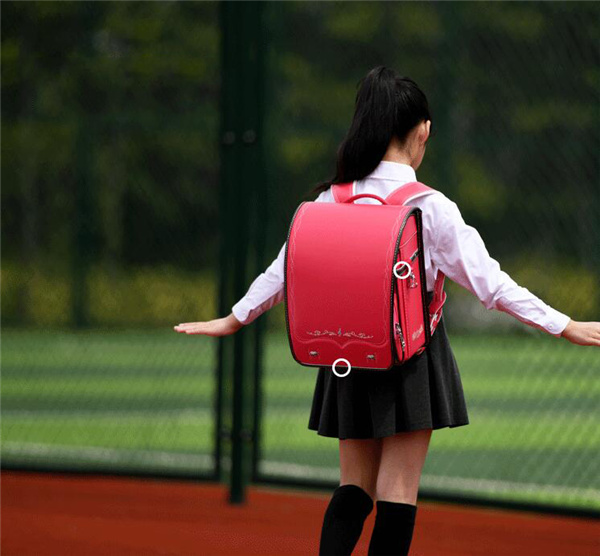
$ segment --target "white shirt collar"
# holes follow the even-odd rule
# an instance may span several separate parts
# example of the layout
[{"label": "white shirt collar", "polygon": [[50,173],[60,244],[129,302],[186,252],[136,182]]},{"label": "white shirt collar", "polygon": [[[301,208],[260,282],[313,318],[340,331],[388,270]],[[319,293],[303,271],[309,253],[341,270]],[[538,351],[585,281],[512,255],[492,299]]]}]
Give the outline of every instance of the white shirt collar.
[{"label": "white shirt collar", "polygon": [[416,181],[416,174],[414,169],[410,165],[389,161],[382,160],[371,174],[366,178],[369,178],[408,182]]}]

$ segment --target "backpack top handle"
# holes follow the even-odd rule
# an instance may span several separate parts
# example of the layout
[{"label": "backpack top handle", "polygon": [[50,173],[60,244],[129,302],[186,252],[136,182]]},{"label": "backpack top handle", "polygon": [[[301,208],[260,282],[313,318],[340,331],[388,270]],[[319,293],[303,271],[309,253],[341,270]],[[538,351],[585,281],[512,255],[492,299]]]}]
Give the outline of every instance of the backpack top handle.
[{"label": "backpack top handle", "polygon": [[[382,204],[395,205],[404,205],[408,204],[415,198],[432,193],[436,193],[438,191],[418,181],[416,182],[408,182],[400,186],[394,190],[387,196]],[[332,194],[335,202],[340,203],[351,202],[350,199],[359,198],[355,195],[356,187],[356,181],[338,184],[333,184],[331,187]],[[364,196],[374,196],[371,194],[358,194]],[[376,197],[378,201],[381,199]]]},{"label": "backpack top handle", "polygon": [[364,193],[360,194],[357,194],[350,197],[342,201],[344,203],[352,203],[356,200],[360,198],[372,198],[377,200],[383,205],[388,205],[388,203],[382,198],[374,194],[368,193]]}]

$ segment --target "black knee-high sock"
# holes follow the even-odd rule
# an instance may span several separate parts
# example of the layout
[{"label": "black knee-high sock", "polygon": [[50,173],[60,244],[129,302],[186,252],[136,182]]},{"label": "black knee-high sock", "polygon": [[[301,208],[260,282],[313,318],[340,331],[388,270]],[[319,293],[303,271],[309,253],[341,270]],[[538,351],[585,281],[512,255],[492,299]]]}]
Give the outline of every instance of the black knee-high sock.
[{"label": "black knee-high sock", "polygon": [[417,508],[416,505],[383,501],[377,501],[377,514],[368,552],[368,556],[408,556],[413,534]]},{"label": "black knee-high sock", "polygon": [[336,488],[325,513],[320,541],[319,556],[350,556],[362,532],[365,519],[373,509],[373,501],[367,492],[357,485],[348,484]]}]

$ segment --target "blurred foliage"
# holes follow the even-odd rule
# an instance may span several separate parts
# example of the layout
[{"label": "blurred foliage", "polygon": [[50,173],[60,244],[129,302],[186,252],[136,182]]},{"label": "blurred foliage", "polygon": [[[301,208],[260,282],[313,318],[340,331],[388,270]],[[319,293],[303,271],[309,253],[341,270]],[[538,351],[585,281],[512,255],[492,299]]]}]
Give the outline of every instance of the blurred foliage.
[{"label": "blurred foliage", "polygon": [[[357,82],[373,65],[386,64],[415,79],[427,93],[432,108],[434,133],[418,177],[457,201],[467,222],[479,230],[489,250],[516,279],[561,311],[569,311],[573,288],[584,293],[576,315],[597,316],[600,311],[597,278],[600,268],[600,157],[600,69],[600,4],[581,2],[480,3],[454,2],[353,2],[342,5],[337,2],[267,2],[265,11],[268,38],[267,131],[269,229],[266,261],[278,254],[296,206],[316,183],[333,175],[336,149],[351,121]],[[143,288],[157,288],[169,268],[174,281],[217,270],[219,220],[218,216],[220,41],[218,2],[8,2],[2,4],[2,261],[9,274],[23,268],[20,294],[11,298],[11,277],[2,286],[3,313],[22,322],[63,324],[69,321],[68,293],[78,238],[85,237],[86,251],[95,268],[107,269],[89,277],[91,314],[101,322],[159,322],[166,302],[155,299],[140,318],[132,290],[140,268],[151,279]],[[535,268],[555,269],[557,260],[561,281]],[[107,294],[105,308],[97,300]],[[39,307],[42,299],[53,309]]]},{"label": "blurred foliage", "polygon": [[[215,3],[51,2],[6,2],[3,7],[2,30],[2,170],[3,238],[3,260],[42,258],[68,264],[71,251],[73,197],[84,176],[89,181],[95,208],[86,218],[92,234],[94,258],[105,258],[113,264],[151,264],[167,262],[192,268],[213,263],[216,255],[217,197],[219,54],[217,7]],[[91,148],[91,153],[81,153],[76,149],[83,136]]]},{"label": "blurred foliage", "polygon": [[[182,322],[213,319],[217,317],[217,302],[216,279],[214,272],[190,272],[168,265],[129,269],[115,273],[97,264],[89,275],[88,284],[90,295],[90,310],[95,327],[171,327]],[[24,318],[19,313],[18,299],[25,287],[30,301],[27,319],[30,325],[44,327],[62,327],[70,325],[71,277],[50,267],[42,268],[38,266],[28,271],[16,264],[4,263],[0,274],[3,292],[3,324],[19,324]]]},{"label": "blurred foliage", "polygon": [[544,300],[550,300],[555,307],[562,307],[564,312],[572,316],[576,320],[597,320],[600,303],[600,275],[572,260],[562,259],[549,259],[523,253],[520,258],[507,265],[507,270],[517,283],[529,285],[528,289]]}]

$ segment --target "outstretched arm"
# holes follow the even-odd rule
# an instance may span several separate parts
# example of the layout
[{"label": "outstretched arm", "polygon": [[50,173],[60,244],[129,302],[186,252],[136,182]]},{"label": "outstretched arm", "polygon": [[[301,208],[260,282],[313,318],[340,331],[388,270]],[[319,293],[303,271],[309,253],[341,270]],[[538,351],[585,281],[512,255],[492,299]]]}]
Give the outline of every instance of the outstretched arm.
[{"label": "outstretched arm", "polygon": [[253,281],[244,297],[234,304],[231,313],[226,317],[204,322],[183,323],[174,327],[175,331],[190,334],[202,334],[214,336],[220,336],[232,334],[245,325],[249,324],[269,309],[283,300],[283,284],[285,249],[285,243],[280,250],[278,257],[272,262],[270,266]]},{"label": "outstretched arm", "polygon": [[444,274],[476,296],[487,309],[494,309],[505,312],[525,323],[557,337],[564,337],[573,343],[600,346],[600,322],[577,322],[546,304],[526,288],[518,285],[506,272],[502,271],[498,262],[490,256],[478,231],[465,223],[456,203],[444,196],[443,202],[436,203],[436,241],[431,253],[432,259],[436,265]]},{"label": "outstretched arm", "polygon": [[[202,334],[214,336],[220,336],[233,334],[243,326],[251,323],[263,313],[284,300],[284,276],[285,246],[284,242],[277,257],[266,270],[253,281],[244,297],[234,304],[231,313],[226,317],[204,322],[198,322],[182,323],[174,327],[174,331],[190,334]],[[333,202],[333,197],[329,188],[318,195],[314,202]]]}]

